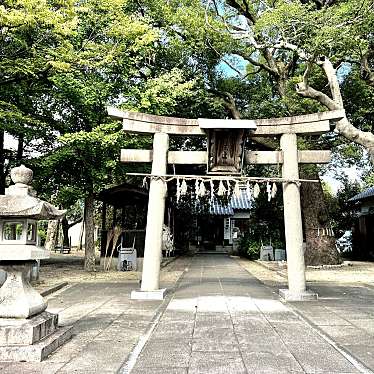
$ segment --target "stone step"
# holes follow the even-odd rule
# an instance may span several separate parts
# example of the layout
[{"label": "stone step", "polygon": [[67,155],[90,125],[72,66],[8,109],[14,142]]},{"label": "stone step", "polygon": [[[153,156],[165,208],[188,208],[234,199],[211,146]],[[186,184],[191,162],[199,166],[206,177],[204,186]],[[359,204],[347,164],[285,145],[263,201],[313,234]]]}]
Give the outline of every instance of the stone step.
[{"label": "stone step", "polygon": [[0,346],[19,345],[30,345],[38,342],[53,333],[57,329],[58,323],[58,315],[47,312],[44,312],[28,319],[0,319]]},{"label": "stone step", "polygon": [[72,337],[72,326],[68,326],[59,328],[53,333],[37,343],[32,345],[18,345],[0,346],[0,361],[4,361],[18,362],[22,361],[29,362],[39,362],[43,360]]}]

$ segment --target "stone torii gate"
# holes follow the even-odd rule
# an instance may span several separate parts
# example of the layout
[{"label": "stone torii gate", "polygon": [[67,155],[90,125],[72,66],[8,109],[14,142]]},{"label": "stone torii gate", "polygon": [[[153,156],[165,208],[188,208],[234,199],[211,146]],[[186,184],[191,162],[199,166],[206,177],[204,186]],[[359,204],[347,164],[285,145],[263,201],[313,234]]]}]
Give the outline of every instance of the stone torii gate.
[{"label": "stone torii gate", "polygon": [[[153,150],[122,149],[121,154],[121,162],[152,162],[151,180],[150,184],[144,257],[141,287],[140,291],[133,291],[131,297],[135,299],[163,299],[165,290],[159,288],[159,280],[162,239],[162,234],[167,186],[165,179],[168,164],[207,164],[207,174],[232,176],[240,175],[243,162],[250,164],[282,164],[282,177],[285,231],[288,272],[288,289],[280,290],[280,296],[289,301],[316,299],[317,295],[306,289],[303,237],[300,196],[299,163],[328,163],[331,158],[330,151],[312,150],[297,150],[297,134],[315,135],[329,132],[334,122],[345,117],[344,110],[324,112],[292,117],[252,120],[188,119],[168,117],[131,112],[124,112],[114,108],[108,108],[108,114],[113,118],[123,120],[123,130],[127,132],[153,134]],[[200,136],[208,137],[208,151],[169,151],[169,135]],[[243,142],[246,136],[251,138],[280,136],[280,151],[252,151],[244,149]]]}]

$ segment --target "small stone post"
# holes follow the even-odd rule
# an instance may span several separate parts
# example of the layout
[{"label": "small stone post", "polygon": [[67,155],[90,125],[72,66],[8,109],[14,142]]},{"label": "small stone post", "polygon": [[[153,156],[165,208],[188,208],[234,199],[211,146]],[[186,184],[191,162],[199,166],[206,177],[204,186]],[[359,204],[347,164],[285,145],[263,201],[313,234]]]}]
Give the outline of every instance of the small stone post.
[{"label": "small stone post", "polygon": [[[303,235],[300,196],[300,188],[298,184],[292,182],[283,184],[284,218],[288,274],[288,290],[280,290],[280,296],[289,301],[317,299],[317,295],[306,291],[305,267],[303,247]],[[282,134],[280,141],[280,145],[283,152],[283,159],[282,177],[291,180],[299,179],[298,161],[297,138],[296,134]]]},{"label": "small stone post", "polygon": [[[163,299],[164,290],[159,290],[159,277],[162,252],[162,232],[164,220],[165,205],[165,201],[167,190],[166,182],[161,179],[151,179],[149,193],[146,234],[145,241],[144,258],[142,276],[141,291],[133,291],[131,295],[132,299]],[[152,176],[166,175],[167,161],[167,157],[169,142],[169,136],[165,133],[154,133],[153,149]]]}]

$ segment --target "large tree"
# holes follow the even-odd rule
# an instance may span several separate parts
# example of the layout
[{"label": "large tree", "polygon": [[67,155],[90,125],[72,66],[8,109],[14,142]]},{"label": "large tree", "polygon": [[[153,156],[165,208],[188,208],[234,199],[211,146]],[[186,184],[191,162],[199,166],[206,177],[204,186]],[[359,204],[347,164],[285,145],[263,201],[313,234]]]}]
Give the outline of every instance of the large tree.
[{"label": "large tree", "polygon": [[[222,100],[232,118],[266,116],[270,113],[278,116],[303,114],[309,112],[344,108],[339,84],[350,69],[343,61],[361,65],[361,77],[371,84],[372,80],[372,60],[371,44],[373,19],[372,4],[355,0],[337,1],[289,1],[247,0],[169,1],[155,0],[143,5],[143,11],[159,15],[159,22],[165,26],[169,35],[178,34],[180,42],[191,54],[190,64],[199,64],[205,75],[208,89]],[[309,184],[301,189],[304,214],[304,227],[307,243],[306,261],[311,264],[327,262],[332,263],[339,261],[332,237],[316,237],[316,227],[329,228],[329,222],[321,185]],[[262,87],[265,81],[271,88],[266,100],[268,107],[262,112],[252,107],[264,108],[263,101],[255,103],[249,99],[246,106],[240,99],[243,95],[233,95],[232,87],[222,91],[222,85],[216,86],[217,68],[222,70],[223,63],[237,75],[247,87],[254,82]],[[372,154],[373,134],[350,123],[349,115],[336,124],[336,132],[348,140],[363,146]],[[314,168],[303,168],[302,176],[314,179],[318,178],[318,170]],[[325,138],[303,140],[304,147],[327,143]],[[269,147],[277,147],[277,143],[261,140],[262,144]],[[342,66],[340,74],[336,74],[336,66]],[[314,197],[312,202],[309,195]]]},{"label": "large tree", "polygon": [[[26,145],[37,139],[50,140],[50,128],[39,116],[39,109],[45,87],[48,83],[48,78],[58,72],[67,68],[69,60],[73,59],[69,36],[71,36],[76,24],[74,1],[49,1],[25,0],[9,1],[5,0],[1,3],[0,10],[0,167],[0,193],[4,193],[6,175],[12,160],[21,161]],[[4,135],[5,131],[15,137],[19,141],[18,149],[14,152],[4,149]]]},{"label": "large tree", "polygon": [[139,16],[134,11],[132,1],[120,0],[107,1],[101,0],[93,0],[76,7],[78,20],[74,35],[70,41],[76,57],[67,70],[55,75],[49,79],[51,87],[45,94],[45,107],[51,111],[55,119],[56,142],[53,148],[35,162],[38,172],[40,189],[53,196],[56,202],[67,207],[80,198],[84,199],[85,249],[85,268],[92,271],[95,267],[94,224],[94,205],[95,195],[104,188],[121,182],[127,169],[119,164],[118,160],[121,147],[145,147],[150,144],[150,138],[138,137],[124,134],[119,123],[111,123],[106,110],[107,105],[120,105],[128,109],[145,111],[160,114],[170,114],[182,100],[191,100],[196,94],[194,89],[196,82],[194,78],[186,76],[182,70],[177,68],[169,69],[166,62],[168,53],[162,46],[162,32],[147,19]]}]

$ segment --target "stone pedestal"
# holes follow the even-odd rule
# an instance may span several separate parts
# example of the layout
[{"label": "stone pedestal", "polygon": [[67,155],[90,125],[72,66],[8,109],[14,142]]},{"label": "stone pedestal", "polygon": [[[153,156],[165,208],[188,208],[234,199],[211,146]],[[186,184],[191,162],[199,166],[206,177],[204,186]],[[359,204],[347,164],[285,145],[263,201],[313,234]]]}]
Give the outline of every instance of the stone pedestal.
[{"label": "stone pedestal", "polygon": [[37,220],[61,219],[66,211],[60,211],[50,204],[36,197],[36,194],[29,185],[32,181],[33,171],[22,165],[11,170],[11,177],[15,184],[9,187],[5,195],[0,195],[0,269],[6,273],[6,279],[0,290],[0,361],[41,361],[71,337],[71,327],[57,329],[58,316],[46,312],[47,304],[41,295],[30,285],[29,280],[32,267],[36,265],[38,260],[48,258],[50,253],[38,245]]},{"label": "stone pedestal", "polygon": [[58,316],[45,311],[47,307],[47,305],[43,298],[30,284],[27,276],[31,268],[35,261],[1,261],[0,265],[3,270],[7,272],[7,278],[0,290],[0,361],[27,361],[36,362],[41,361],[66,341],[71,338],[72,332],[72,327],[58,328]]},{"label": "stone pedestal", "polygon": [[28,281],[27,277],[35,261],[2,261],[0,265],[7,274],[7,278],[0,290],[0,318],[28,318],[44,311],[48,307],[42,296],[35,290],[32,287]]},{"label": "stone pedestal", "polygon": [[44,312],[28,319],[11,319],[0,318],[0,361],[16,361],[39,362],[46,358],[50,354],[72,337],[72,327],[68,327],[58,328],[58,316],[48,312]]}]

